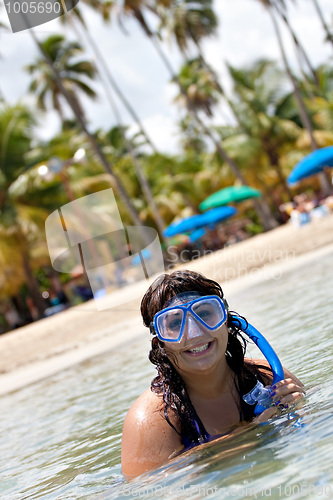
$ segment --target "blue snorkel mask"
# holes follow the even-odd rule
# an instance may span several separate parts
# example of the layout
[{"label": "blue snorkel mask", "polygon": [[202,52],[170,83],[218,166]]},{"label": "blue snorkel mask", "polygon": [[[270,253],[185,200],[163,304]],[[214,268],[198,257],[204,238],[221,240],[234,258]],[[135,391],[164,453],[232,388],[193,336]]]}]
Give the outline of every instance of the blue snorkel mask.
[{"label": "blue snorkel mask", "polygon": [[[273,380],[272,385],[285,378],[282,365],[277,355],[269,343],[261,333],[244,319],[237,315],[228,312],[228,305],[226,300],[214,295],[202,296],[197,292],[185,292],[174,297],[167,303],[165,308],[155,314],[153,322],[150,325],[150,330],[152,334],[157,334],[158,338],[163,342],[180,342],[184,331],[187,316],[191,316],[198,323],[204,326],[208,331],[212,331],[216,330],[226,323],[228,315],[232,325],[236,327],[246,334],[258,347],[270,365],[273,375]],[[256,404],[254,412],[256,416],[260,414],[267,408],[273,404],[268,390],[258,381],[255,387],[247,394],[243,398],[247,404]]]}]

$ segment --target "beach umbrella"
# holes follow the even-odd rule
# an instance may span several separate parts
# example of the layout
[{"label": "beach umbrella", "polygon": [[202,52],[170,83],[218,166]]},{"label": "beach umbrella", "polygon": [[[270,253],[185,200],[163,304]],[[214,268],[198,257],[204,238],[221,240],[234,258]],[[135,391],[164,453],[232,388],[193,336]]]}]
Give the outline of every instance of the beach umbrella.
[{"label": "beach umbrella", "polygon": [[208,226],[213,229],[216,225],[216,224],[233,216],[237,213],[237,209],[233,207],[227,206],[220,207],[214,208],[202,214],[202,222],[204,226]]},{"label": "beach umbrella", "polygon": [[226,205],[233,202],[240,202],[252,198],[256,198],[261,196],[261,192],[258,190],[245,185],[239,186],[231,186],[222,189],[214,193],[204,200],[199,206],[200,210],[206,210],[210,208],[218,207],[222,205]]},{"label": "beach umbrella", "polygon": [[329,146],[315,150],[306,156],[299,162],[295,166],[289,176],[287,180],[289,185],[292,185],[303,179],[319,173],[323,171],[325,167],[333,167],[333,146]]},{"label": "beach umbrella", "polygon": [[190,234],[189,238],[189,242],[192,243],[193,243],[204,236],[206,234],[206,230],[202,228],[200,228],[195,230]]},{"label": "beach umbrella", "polygon": [[217,224],[233,216],[237,213],[237,209],[233,207],[218,207],[210,210],[202,215],[201,222],[203,225],[203,227],[197,229],[190,234],[189,241],[193,242],[199,239],[206,234],[206,231],[202,228],[207,226],[210,229],[214,229]]},{"label": "beach umbrella", "polygon": [[190,232],[194,231],[196,229],[202,228],[206,226],[213,227],[219,222],[227,219],[236,214],[237,210],[232,207],[218,207],[207,212],[203,214],[197,215],[192,216],[173,223],[164,230],[163,234],[167,237],[172,237],[178,234]]},{"label": "beach umbrella", "polygon": [[171,224],[163,231],[163,235],[167,237],[172,237],[178,234],[190,232],[197,228],[202,227],[201,224],[202,220],[200,215],[194,215],[180,220]]}]

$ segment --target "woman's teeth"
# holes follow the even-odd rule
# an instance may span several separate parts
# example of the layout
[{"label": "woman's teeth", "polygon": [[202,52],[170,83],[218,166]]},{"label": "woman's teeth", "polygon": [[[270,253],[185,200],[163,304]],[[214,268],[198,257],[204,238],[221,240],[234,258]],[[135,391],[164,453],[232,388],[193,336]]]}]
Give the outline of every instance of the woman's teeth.
[{"label": "woman's teeth", "polygon": [[209,347],[209,343],[206,344],[200,347],[189,350],[188,352],[193,353],[201,352],[205,350]]}]

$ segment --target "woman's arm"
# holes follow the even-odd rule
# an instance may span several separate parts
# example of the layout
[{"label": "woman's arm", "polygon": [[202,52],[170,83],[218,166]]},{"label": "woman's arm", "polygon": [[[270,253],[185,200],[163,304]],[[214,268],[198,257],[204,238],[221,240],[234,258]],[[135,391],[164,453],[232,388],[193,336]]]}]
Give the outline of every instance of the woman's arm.
[{"label": "woman's arm", "polygon": [[[269,370],[269,371],[258,368],[260,373],[263,377],[263,378],[268,380],[267,386],[268,385],[272,382],[272,373],[270,369],[270,366],[267,360],[263,359],[253,359],[245,358],[244,362],[250,365],[259,365],[266,366]],[[290,378],[298,385],[304,388],[304,384],[293,374],[287,369],[283,367],[285,378],[285,379]]]},{"label": "woman's arm", "polygon": [[143,473],[156,468],[164,464],[174,452],[182,448],[180,436],[177,433],[168,423],[161,412],[161,398],[147,389],[131,407],[125,419],[122,438],[121,455],[122,470],[123,474],[130,478],[135,477]]}]

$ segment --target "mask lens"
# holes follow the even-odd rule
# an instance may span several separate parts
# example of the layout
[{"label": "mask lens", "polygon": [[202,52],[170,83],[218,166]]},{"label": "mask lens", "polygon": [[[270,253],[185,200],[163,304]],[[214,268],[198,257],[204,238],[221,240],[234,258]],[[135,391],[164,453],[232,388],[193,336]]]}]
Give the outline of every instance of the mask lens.
[{"label": "mask lens", "polygon": [[160,314],[157,319],[157,329],[161,338],[167,340],[175,340],[179,338],[183,322],[184,312],[182,309],[175,308],[170,310],[166,310],[165,313]]},{"label": "mask lens", "polygon": [[211,328],[215,328],[224,322],[225,318],[225,314],[220,301],[212,297],[208,299],[203,299],[194,303],[191,309],[196,316],[206,325]]},{"label": "mask lens", "polygon": [[185,315],[190,314],[197,322],[211,330],[215,330],[225,323],[227,318],[225,308],[220,298],[211,296],[192,300],[183,304],[165,309],[155,315],[154,324],[156,332],[162,341],[171,341],[179,342],[182,336],[186,318]]}]

